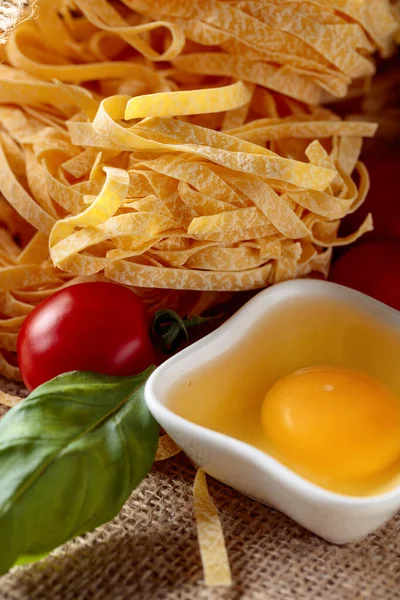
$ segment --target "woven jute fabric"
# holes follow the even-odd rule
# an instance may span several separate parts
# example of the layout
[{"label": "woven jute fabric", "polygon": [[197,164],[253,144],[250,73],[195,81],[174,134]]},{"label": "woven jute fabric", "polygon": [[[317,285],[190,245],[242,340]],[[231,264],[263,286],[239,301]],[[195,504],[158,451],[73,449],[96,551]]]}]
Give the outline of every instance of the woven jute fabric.
[{"label": "woven jute fabric", "polygon": [[[235,586],[229,589],[209,589],[204,586],[192,504],[192,491],[195,469],[182,454],[162,463],[156,463],[151,473],[134,493],[114,521],[83,537],[74,540],[42,562],[26,567],[14,569],[0,580],[0,600],[134,600],[138,599],[193,600],[400,600],[400,517],[395,518],[382,529],[361,542],[340,546],[332,545],[312,535],[283,515],[245,497],[209,478],[209,488],[220,514],[227,544]],[[15,387],[0,382],[2,388],[15,393]]]}]

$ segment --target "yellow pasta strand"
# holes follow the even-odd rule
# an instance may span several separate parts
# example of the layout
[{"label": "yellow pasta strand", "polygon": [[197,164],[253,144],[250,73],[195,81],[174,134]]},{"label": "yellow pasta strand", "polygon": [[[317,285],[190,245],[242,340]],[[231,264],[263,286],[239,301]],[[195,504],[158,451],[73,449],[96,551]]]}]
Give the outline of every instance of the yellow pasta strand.
[{"label": "yellow pasta strand", "polygon": [[207,486],[206,475],[202,469],[199,469],[196,474],[193,491],[194,501],[194,507],[201,559],[203,567],[205,584],[209,586],[231,586],[232,580],[228,556],[221,524],[217,510],[209,494]]},{"label": "yellow pasta strand", "polygon": [[159,461],[166,460],[175,456],[181,452],[181,450],[170,437],[166,434],[160,436],[155,460],[155,461]]}]

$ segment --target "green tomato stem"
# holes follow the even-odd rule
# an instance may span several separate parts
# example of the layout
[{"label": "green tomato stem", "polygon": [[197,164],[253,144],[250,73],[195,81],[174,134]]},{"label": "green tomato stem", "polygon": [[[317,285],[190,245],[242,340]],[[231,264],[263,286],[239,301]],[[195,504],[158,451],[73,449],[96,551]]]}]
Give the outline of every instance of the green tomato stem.
[{"label": "green tomato stem", "polygon": [[181,345],[190,341],[189,330],[203,326],[203,325],[212,323],[220,319],[220,316],[212,317],[207,317],[195,316],[188,318],[182,318],[176,313],[169,309],[161,309],[155,313],[150,332],[150,336],[154,345],[164,353],[169,354],[178,350]]}]

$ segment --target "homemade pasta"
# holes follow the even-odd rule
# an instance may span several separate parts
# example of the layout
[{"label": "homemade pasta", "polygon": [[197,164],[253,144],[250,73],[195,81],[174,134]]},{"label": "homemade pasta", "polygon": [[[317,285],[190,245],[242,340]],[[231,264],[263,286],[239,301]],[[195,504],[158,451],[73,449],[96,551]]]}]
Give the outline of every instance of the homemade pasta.
[{"label": "homemade pasta", "polygon": [[368,173],[359,159],[363,138],[373,137],[376,127],[373,123],[343,120],[319,105],[324,99],[345,96],[350,86],[368,82],[374,71],[373,52],[390,55],[399,26],[389,1],[312,0],[308,1],[126,0],[120,3],[103,0],[40,0],[38,18],[20,23],[0,50],[0,303],[0,373],[11,378],[19,378],[15,357],[17,333],[25,317],[38,302],[64,285],[92,278],[103,278],[136,288],[152,306],[180,304],[175,290],[188,290],[190,309],[202,310],[217,299],[219,293],[257,289],[290,278],[312,275],[327,276],[333,247],[349,243],[373,228],[370,214],[351,236],[341,237],[339,231],[341,219],[361,206],[369,187]]}]

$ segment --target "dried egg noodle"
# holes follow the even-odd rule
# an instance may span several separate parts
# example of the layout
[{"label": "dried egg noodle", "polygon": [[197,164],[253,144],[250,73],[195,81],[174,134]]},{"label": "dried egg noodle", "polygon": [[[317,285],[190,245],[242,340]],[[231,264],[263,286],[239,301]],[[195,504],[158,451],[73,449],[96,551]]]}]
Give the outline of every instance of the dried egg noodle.
[{"label": "dried egg noodle", "polygon": [[40,0],[38,18],[20,24],[0,50],[0,373],[10,378],[20,378],[15,356],[17,335],[22,322],[36,304],[61,287],[78,281],[109,279],[135,288],[153,311],[162,306],[198,313],[235,291],[260,288],[288,278],[328,272],[332,247],[349,243],[373,227],[370,215],[353,235],[341,239],[338,234],[341,219],[361,205],[368,190],[368,172],[358,160],[363,138],[374,135],[375,124],[343,120],[319,105],[323,98],[341,97],[361,79],[368,79],[374,73],[373,52],[389,55],[398,36],[397,5],[384,0],[178,0],[125,0],[119,3],[106,0]]},{"label": "dried egg noodle", "polygon": [[3,391],[0,391],[0,406],[6,407],[7,408],[11,408],[15,406],[20,402],[22,401],[22,398],[15,396],[9,394]]},{"label": "dried egg noodle", "polygon": [[181,450],[175,443],[167,434],[160,435],[155,461],[159,461],[166,460],[175,456],[181,452]]},{"label": "dried egg noodle", "polygon": [[200,554],[202,562],[204,575],[204,581],[207,586],[215,586],[228,587],[232,585],[232,578],[228,555],[221,523],[217,509],[209,493],[207,483],[206,474],[202,469],[198,469],[196,473],[193,490],[193,500]]}]

